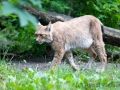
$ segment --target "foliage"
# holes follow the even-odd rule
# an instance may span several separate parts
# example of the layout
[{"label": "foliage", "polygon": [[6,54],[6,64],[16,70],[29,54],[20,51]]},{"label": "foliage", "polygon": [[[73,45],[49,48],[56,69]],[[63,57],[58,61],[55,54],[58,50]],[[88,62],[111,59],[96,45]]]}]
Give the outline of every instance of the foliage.
[{"label": "foliage", "polygon": [[[17,38],[18,32],[16,29],[20,27],[18,23],[19,20],[18,19],[16,15],[11,15],[4,17],[0,17],[1,19],[0,18],[1,25],[3,28],[2,27],[0,32],[3,36],[4,34],[4,40],[5,38],[14,39],[16,36]],[[3,39],[2,37],[1,39]]]},{"label": "foliage", "polygon": [[119,53],[120,51],[120,47],[114,46],[107,44],[106,45],[106,51],[108,52]]},{"label": "foliage", "polygon": [[[21,7],[20,5],[25,4],[29,4],[37,8],[41,8],[41,4],[40,0],[36,0],[36,2],[33,0],[26,0],[28,1],[21,0],[23,1],[19,0],[11,0],[5,1],[3,0],[2,5],[2,10],[1,8],[2,14],[3,15],[5,16],[0,16],[1,20],[0,18],[1,25],[0,23],[1,28],[0,29],[1,29],[0,34],[0,39],[6,41],[6,37],[7,38],[7,42],[4,43],[7,43],[9,41],[13,43],[10,43],[8,47],[9,47],[9,52],[15,53],[18,54],[22,54],[27,53],[28,56],[41,56],[45,53],[46,49],[46,44],[40,45],[42,46],[38,45],[35,41],[35,37],[34,34],[37,27],[37,21],[35,17],[30,14],[22,8]],[[19,24],[20,21],[20,26]],[[1,46],[0,49],[2,48]]]},{"label": "foliage", "polygon": [[43,1],[42,2],[43,7],[46,11],[47,10],[59,13],[64,13],[72,8],[69,7],[71,6],[66,5],[66,3],[62,0],[45,0]]},{"label": "foliage", "polygon": [[[9,52],[13,52],[17,54],[21,54],[28,53],[26,54],[33,57],[34,56],[41,56],[45,53],[46,49],[46,44],[41,45],[37,44],[35,38],[35,34],[34,36],[35,31],[32,25],[33,24],[29,24],[28,26],[23,28],[19,28],[20,31],[18,35],[16,36],[18,37],[13,40],[16,41],[9,45],[9,48],[10,46]],[[14,51],[15,50],[17,51]]]},{"label": "foliage", "polygon": [[[69,3],[68,0],[2,0],[2,4],[0,1],[0,40],[5,41],[9,40],[12,42],[14,42],[9,45],[9,52],[15,53],[24,55],[23,54],[27,53],[27,55],[34,56],[43,56],[46,50],[46,44],[40,45],[38,45],[35,41],[34,33],[36,29],[37,22],[35,17],[30,14],[21,7],[21,5],[26,4],[32,5],[34,7],[40,9],[41,9],[42,6],[42,9],[60,13],[64,13],[65,14],[73,16],[71,17],[76,17],[87,14],[91,14],[97,17],[107,26],[118,28],[118,24],[120,20],[120,4],[119,0],[77,0],[69,0]],[[118,47],[114,47],[107,45],[107,51],[113,50],[118,52],[120,51]],[[89,58],[85,55],[79,55],[81,54],[78,49],[77,53],[81,58],[82,59],[87,59]]]},{"label": "foliage", "polygon": [[104,73],[98,73],[94,71],[88,70],[82,70],[74,72],[70,67],[66,65],[66,64],[61,67],[59,67],[54,71],[38,71],[35,69],[31,68],[21,69],[23,70],[16,68],[18,67],[14,64],[4,62],[6,61],[1,61],[0,64],[0,89],[3,90],[110,90],[116,90],[119,88],[120,84],[120,79],[119,74],[120,76],[120,70],[116,70],[114,67],[106,70]]},{"label": "foliage", "polygon": [[[33,56],[31,57],[37,56],[41,56],[45,53],[46,49],[46,44],[41,45],[41,46],[36,43],[34,34],[35,32],[35,30],[32,24],[30,22],[26,27],[22,28],[20,27],[18,23],[17,24],[14,23],[18,22],[18,17],[17,19],[16,15],[13,15],[9,16],[8,22],[2,22],[2,25],[7,27],[1,31],[2,34],[9,39],[12,43],[10,43],[8,47],[9,47],[9,52],[12,52],[18,54],[23,54],[24,56],[24,53],[27,53],[27,56]],[[12,24],[15,24],[13,28],[13,25]]]},{"label": "foliage", "polygon": [[[119,23],[120,19],[120,4],[119,0],[69,0],[69,3],[68,0],[44,0],[42,3],[44,9],[47,10],[56,12],[61,13],[68,14],[68,12],[71,16],[76,17],[88,14],[93,15],[99,18],[104,24],[104,25],[116,28],[119,28],[119,25],[118,25],[120,22]],[[71,14],[69,13],[71,10]]]},{"label": "foliage", "polygon": [[36,29],[37,26],[37,22],[36,18],[20,7],[20,5],[25,4],[29,4],[30,1],[33,5],[39,5],[37,6],[41,7],[41,2],[37,0],[36,2],[32,0],[25,1],[21,0],[23,1],[19,0],[9,0],[7,1],[3,1],[2,4],[2,15],[14,14],[18,15],[20,23],[20,24],[22,27],[25,26],[30,22],[35,26]]}]

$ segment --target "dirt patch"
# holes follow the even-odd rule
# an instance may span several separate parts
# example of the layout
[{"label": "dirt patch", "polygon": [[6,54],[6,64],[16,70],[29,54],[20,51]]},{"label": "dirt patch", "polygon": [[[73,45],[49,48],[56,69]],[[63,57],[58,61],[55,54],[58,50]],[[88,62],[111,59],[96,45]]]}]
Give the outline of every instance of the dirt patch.
[{"label": "dirt patch", "polygon": [[46,70],[48,70],[50,66],[50,64],[49,63],[45,63],[33,62],[22,63],[20,62],[14,62],[14,65],[18,68],[23,69],[27,68],[31,68],[43,71]]},{"label": "dirt patch", "polygon": [[[36,58],[34,59],[32,61],[32,59],[26,62],[24,61],[20,62],[22,61],[12,61],[12,64],[10,65],[13,65],[17,67],[18,68],[22,69],[29,68],[33,68],[41,71],[48,70],[49,70],[51,64],[51,60],[49,59],[50,60],[46,60],[50,62],[45,62],[45,60],[44,59]],[[112,70],[113,67],[119,70],[120,68],[120,64],[119,63],[115,64],[117,63],[107,63],[106,69],[107,68],[111,68]],[[76,63],[80,69],[82,69],[86,66],[87,62],[86,62],[80,61],[82,62],[76,62]],[[101,64],[100,62],[94,62],[92,66],[92,69],[95,70],[97,69],[95,68],[99,68]],[[62,61],[61,65],[68,65],[71,66],[67,63],[66,62],[66,61]],[[41,61],[43,62],[40,62]]]}]

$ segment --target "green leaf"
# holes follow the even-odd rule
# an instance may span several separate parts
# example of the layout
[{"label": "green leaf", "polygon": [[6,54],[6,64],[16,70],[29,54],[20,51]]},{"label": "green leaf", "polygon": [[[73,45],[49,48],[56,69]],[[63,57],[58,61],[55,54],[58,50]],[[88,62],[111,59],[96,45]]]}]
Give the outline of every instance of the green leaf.
[{"label": "green leaf", "polygon": [[28,70],[32,73],[35,71],[31,68],[28,68]]},{"label": "green leaf", "polygon": [[89,82],[88,81],[86,77],[81,74],[80,75],[80,79],[85,83]]},{"label": "green leaf", "polygon": [[26,11],[25,10],[15,6],[15,5],[12,4],[8,2],[4,1],[3,3],[2,12],[3,15],[12,14],[17,14],[20,20],[20,23],[21,27],[22,27],[26,26],[30,21],[35,27],[36,30],[37,28],[37,19]]},{"label": "green leaf", "polygon": [[52,89],[54,86],[54,84],[50,83],[45,86],[49,89]]},{"label": "green leaf", "polygon": [[42,8],[41,3],[41,1],[39,0],[29,0],[32,4],[36,5],[40,8]]},{"label": "green leaf", "polygon": [[34,78],[39,78],[48,77],[48,74],[44,73],[43,73],[40,71],[34,74]]},{"label": "green leaf", "polygon": [[6,36],[5,38],[4,34],[0,33],[0,41],[5,41],[3,42],[7,41]]},{"label": "green leaf", "polygon": [[10,79],[10,82],[15,82],[16,80],[16,78],[11,75],[7,77]]},{"label": "green leaf", "polygon": [[71,82],[73,79],[73,75],[72,74],[68,74],[65,76],[65,80],[68,82]]}]

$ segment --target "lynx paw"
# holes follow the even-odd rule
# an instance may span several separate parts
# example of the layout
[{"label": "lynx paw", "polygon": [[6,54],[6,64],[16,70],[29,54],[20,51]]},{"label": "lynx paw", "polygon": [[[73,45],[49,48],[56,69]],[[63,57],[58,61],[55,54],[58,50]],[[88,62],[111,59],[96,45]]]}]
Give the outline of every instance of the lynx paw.
[{"label": "lynx paw", "polygon": [[90,65],[87,64],[86,66],[81,69],[83,70],[91,70],[92,69]]},{"label": "lynx paw", "polygon": [[75,71],[79,71],[80,69],[79,70],[78,66],[74,66],[72,67]]},{"label": "lynx paw", "polygon": [[96,69],[96,72],[104,72],[104,69]]}]

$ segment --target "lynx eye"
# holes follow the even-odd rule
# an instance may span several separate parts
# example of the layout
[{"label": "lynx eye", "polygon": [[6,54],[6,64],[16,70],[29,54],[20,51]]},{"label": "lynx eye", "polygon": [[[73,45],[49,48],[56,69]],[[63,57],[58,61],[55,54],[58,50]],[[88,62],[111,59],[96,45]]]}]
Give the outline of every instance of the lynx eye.
[{"label": "lynx eye", "polygon": [[36,37],[39,37],[37,36],[39,35],[35,34]]},{"label": "lynx eye", "polygon": [[39,34],[40,37],[46,37],[48,35],[44,34]]},{"label": "lynx eye", "polygon": [[43,34],[39,34],[39,36],[43,36]]}]

